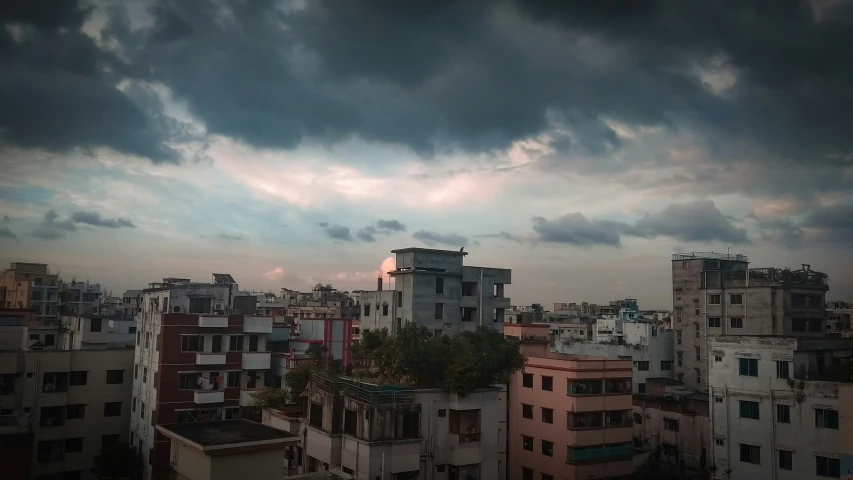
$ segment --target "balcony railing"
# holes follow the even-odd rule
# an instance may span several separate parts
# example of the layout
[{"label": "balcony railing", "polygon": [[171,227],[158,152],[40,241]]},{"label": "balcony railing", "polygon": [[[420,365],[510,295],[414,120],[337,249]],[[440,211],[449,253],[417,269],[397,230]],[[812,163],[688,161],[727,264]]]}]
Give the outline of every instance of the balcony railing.
[{"label": "balcony railing", "polygon": [[195,390],[194,393],[194,403],[199,404],[221,403],[224,402],[224,390]]},{"label": "balcony railing", "polygon": [[222,352],[214,353],[204,353],[200,352],[196,354],[196,365],[221,365],[227,363],[227,358],[226,353]]},{"label": "balcony railing", "polygon": [[228,315],[199,315],[198,320],[198,326],[204,328],[224,328],[228,326]]},{"label": "balcony railing", "polygon": [[620,457],[633,456],[633,444],[623,444],[625,445],[607,446],[603,446],[595,448],[575,449],[571,449],[567,458],[567,463],[574,463],[593,462]]},{"label": "balcony railing", "polygon": [[459,443],[466,443],[479,442],[481,434],[479,432],[475,433],[466,433],[458,434],[459,439]]}]

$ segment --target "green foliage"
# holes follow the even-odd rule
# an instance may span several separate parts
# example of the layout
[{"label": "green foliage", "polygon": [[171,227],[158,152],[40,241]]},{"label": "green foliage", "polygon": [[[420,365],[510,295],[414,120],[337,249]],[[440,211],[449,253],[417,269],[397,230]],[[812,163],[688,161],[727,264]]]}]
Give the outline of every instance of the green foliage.
[{"label": "green foliage", "polygon": [[307,387],[310,380],[310,374],[314,367],[309,364],[300,364],[286,373],[283,379],[285,384],[288,388],[288,401],[292,404],[298,402],[299,397]]},{"label": "green foliage", "polygon": [[531,309],[533,310],[535,321],[542,321],[544,318],[544,309],[541,304],[536,303],[538,304],[533,304],[531,305]]},{"label": "green foliage", "polygon": [[308,355],[312,357],[316,360],[322,359],[328,351],[328,348],[320,344],[313,343],[309,345],[305,352]]},{"label": "green foliage", "polygon": [[276,388],[267,388],[250,393],[254,401],[254,406],[263,408],[280,409],[293,402],[290,402],[290,396],[287,391]]},{"label": "green foliage", "polygon": [[440,387],[448,389],[463,396],[478,388],[483,388],[506,381],[509,375],[523,368],[526,360],[521,354],[517,343],[507,341],[500,332],[488,327],[481,327],[475,332],[465,332],[449,337],[445,335],[438,337],[432,336],[426,327],[409,323],[401,328],[396,338],[391,338],[384,329],[365,341],[369,345],[374,364],[381,378],[392,383],[410,382],[423,387]]},{"label": "green foliage", "polygon": [[102,448],[99,454],[94,457],[94,467],[91,471],[96,474],[99,479],[124,480],[130,480],[136,478],[142,466],[141,456],[131,447],[127,443],[121,442],[111,445],[107,445]]}]

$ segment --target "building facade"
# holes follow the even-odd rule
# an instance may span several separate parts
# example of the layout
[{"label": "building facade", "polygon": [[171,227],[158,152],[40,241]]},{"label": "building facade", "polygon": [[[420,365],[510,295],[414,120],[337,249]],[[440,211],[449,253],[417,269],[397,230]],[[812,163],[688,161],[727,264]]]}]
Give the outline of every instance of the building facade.
[{"label": "building facade", "polygon": [[508,480],[549,480],[569,478],[592,478],[627,479],[631,477],[633,466],[631,361],[553,353],[548,350],[548,324],[505,325],[504,332],[507,337],[522,340],[522,353],[529,358],[526,367],[511,377],[508,388],[509,433],[507,443],[509,455]]},{"label": "building facade", "polygon": [[676,377],[691,389],[707,391],[708,337],[712,335],[767,335],[822,336],[825,330],[825,316],[824,299],[828,288],[825,274],[811,270],[808,264],[798,271],[770,268],[749,269],[748,257],[739,254],[690,253],[672,255],[673,295],[673,328],[676,332]]},{"label": "building facade", "polygon": [[9,268],[0,273],[0,297],[4,298],[0,307],[26,309],[35,308],[37,317],[48,319],[56,318],[59,313],[60,293],[60,286],[57,274],[50,273],[47,264],[43,264],[20,262],[12,262]]},{"label": "building facade", "polygon": [[136,343],[134,357],[130,440],[143,456],[144,479],[169,478],[170,441],[155,429],[157,425],[216,419],[228,419],[240,416],[240,408],[254,405],[252,393],[264,387],[269,378],[271,355],[267,348],[267,337],[272,331],[272,317],[237,314],[230,314],[238,287],[229,274],[226,278],[216,274],[213,283],[197,283],[184,279],[165,279],[144,290],[141,297],[141,310],[137,315]]},{"label": "building facade", "polygon": [[[712,447],[711,452],[716,478],[744,478],[809,479],[840,478],[839,388],[843,383],[825,380],[831,377],[838,362],[849,362],[853,351],[853,340],[832,338],[760,337],[746,336],[720,336],[711,338],[710,383],[709,387]],[[848,373],[845,382],[851,382]]]}]

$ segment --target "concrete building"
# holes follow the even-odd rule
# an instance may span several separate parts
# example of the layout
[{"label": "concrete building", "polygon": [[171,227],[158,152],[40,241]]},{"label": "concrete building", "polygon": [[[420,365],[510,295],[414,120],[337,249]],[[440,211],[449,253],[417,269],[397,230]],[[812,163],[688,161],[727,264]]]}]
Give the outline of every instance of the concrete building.
[{"label": "concrete building", "polygon": [[281,480],[285,478],[300,478],[282,475],[282,465],[287,451],[293,446],[299,443],[300,439],[298,435],[253,422],[238,419],[197,423],[170,424],[157,426],[157,432],[169,442],[172,455],[167,478],[181,480],[231,480],[241,478],[250,478],[254,480]]},{"label": "concrete building", "polygon": [[[16,428],[0,428],[0,442],[28,440],[27,445],[15,445],[13,451],[23,455],[34,478],[71,478],[87,480],[96,478],[91,472],[94,458],[105,444],[127,440],[130,411],[131,376],[133,357],[132,349],[68,350],[34,347],[29,342],[12,347],[9,343],[14,337],[25,338],[32,325],[26,325],[27,316],[15,311],[0,311],[0,328],[3,332],[4,345],[0,349],[0,416],[7,417],[16,416]],[[11,474],[4,464],[3,475]],[[11,478],[28,478],[15,476],[13,472]]]},{"label": "concrete building", "polygon": [[711,442],[708,395],[684,388],[683,384],[669,378],[647,378],[646,383],[647,387],[644,395],[634,395],[633,404],[634,447],[652,451],[651,459],[669,467],[659,469],[682,475],[682,478],[704,478],[709,466]]},{"label": "concrete building", "polygon": [[851,317],[853,317],[853,305],[846,302],[836,301],[834,302],[828,302],[826,306],[826,330],[827,334],[846,336],[851,336]]},{"label": "concrete building", "polygon": [[632,392],[641,394],[646,392],[646,378],[674,378],[673,332],[663,330],[656,323],[644,322],[630,322],[622,324],[621,344],[610,344],[585,341],[555,342],[553,348],[557,353],[586,356],[592,356],[619,359],[631,359],[633,364],[632,381]]},{"label": "concrete building", "polygon": [[631,477],[633,466],[631,368],[630,360],[551,353],[548,348],[548,325],[523,324],[519,325],[505,325],[504,332],[507,337],[521,340],[522,353],[529,358],[527,365],[510,379],[509,389],[508,480],[536,480],[604,478],[611,479],[627,479]]},{"label": "concrete building", "polygon": [[99,307],[103,292],[102,287],[98,284],[91,284],[87,282],[73,282],[69,284],[62,284],[61,297],[61,313],[68,315],[100,315]]},{"label": "concrete building", "polygon": [[308,405],[304,428],[304,458],[302,463],[308,473],[338,468],[358,479],[371,480],[378,478],[405,480],[424,479],[447,480],[485,479],[504,480],[506,461],[506,391],[498,387],[477,390],[462,398],[445,390],[373,384],[347,377],[328,377],[314,373],[307,389]]},{"label": "concrete building", "polygon": [[825,330],[824,298],[828,288],[825,274],[811,270],[808,264],[798,271],[770,268],[749,269],[747,256],[736,254],[702,253],[674,254],[672,260],[673,284],[674,328],[676,335],[676,377],[692,389],[707,391],[708,337],[712,335],[757,335],[822,336]]},{"label": "concrete building", "polygon": [[718,336],[710,340],[710,376],[712,459],[717,478],[746,478],[805,479],[840,478],[839,394],[840,381],[851,382],[850,360],[853,355],[853,340],[826,337],[821,338],[750,336]]},{"label": "concrete building", "polygon": [[510,299],[505,296],[504,286],[511,283],[511,270],[506,269],[463,266],[463,259],[468,252],[415,248],[407,248],[392,251],[396,256],[396,270],[387,273],[394,279],[394,294],[383,293],[381,287],[375,292],[361,292],[360,309],[368,315],[362,314],[360,319],[361,329],[387,328],[393,335],[406,321],[426,326],[434,333],[452,334],[461,330],[473,330],[483,325],[501,328],[506,309],[510,308]]},{"label": "concrete building", "polygon": [[853,480],[853,384],[839,385],[838,396],[839,407],[840,461],[840,468],[841,478],[845,480]]},{"label": "concrete building", "polygon": [[0,307],[13,308],[36,309],[36,315],[40,318],[50,319],[56,318],[59,312],[59,283],[57,274],[50,273],[47,264],[43,264],[19,262],[12,262],[9,268],[0,273],[0,294],[3,298],[3,303],[0,303]]},{"label": "concrete building", "polygon": [[[244,307],[241,297],[234,295],[238,286],[229,274],[214,274],[213,283],[198,283],[185,279],[168,278],[153,284],[141,294],[141,310],[137,315],[136,343],[134,361],[130,441],[140,452],[145,460],[143,478],[168,478],[170,460],[170,442],[155,427],[161,424],[193,422],[210,419],[230,419],[240,416],[240,408],[254,405],[252,392],[263,388],[269,377],[271,355],[267,348],[267,337],[272,331],[272,317],[230,313]],[[252,312],[254,312],[254,298],[249,298]]]}]

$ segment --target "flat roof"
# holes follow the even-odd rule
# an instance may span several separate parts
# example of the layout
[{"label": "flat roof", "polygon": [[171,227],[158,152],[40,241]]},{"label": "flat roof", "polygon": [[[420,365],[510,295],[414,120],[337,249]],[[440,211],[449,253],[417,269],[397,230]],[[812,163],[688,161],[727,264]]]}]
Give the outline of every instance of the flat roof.
[{"label": "flat roof", "polygon": [[252,447],[261,448],[265,446],[273,447],[300,440],[299,436],[288,432],[244,419],[158,425],[157,428],[160,432],[169,437],[191,445],[209,454],[214,454],[218,452],[225,453],[231,448]]},{"label": "flat roof", "polygon": [[414,252],[436,253],[447,254],[452,254],[457,255],[464,256],[468,254],[468,252],[452,250],[432,249],[427,248],[411,247],[405,248],[392,250],[391,253],[397,254],[401,253]]}]

